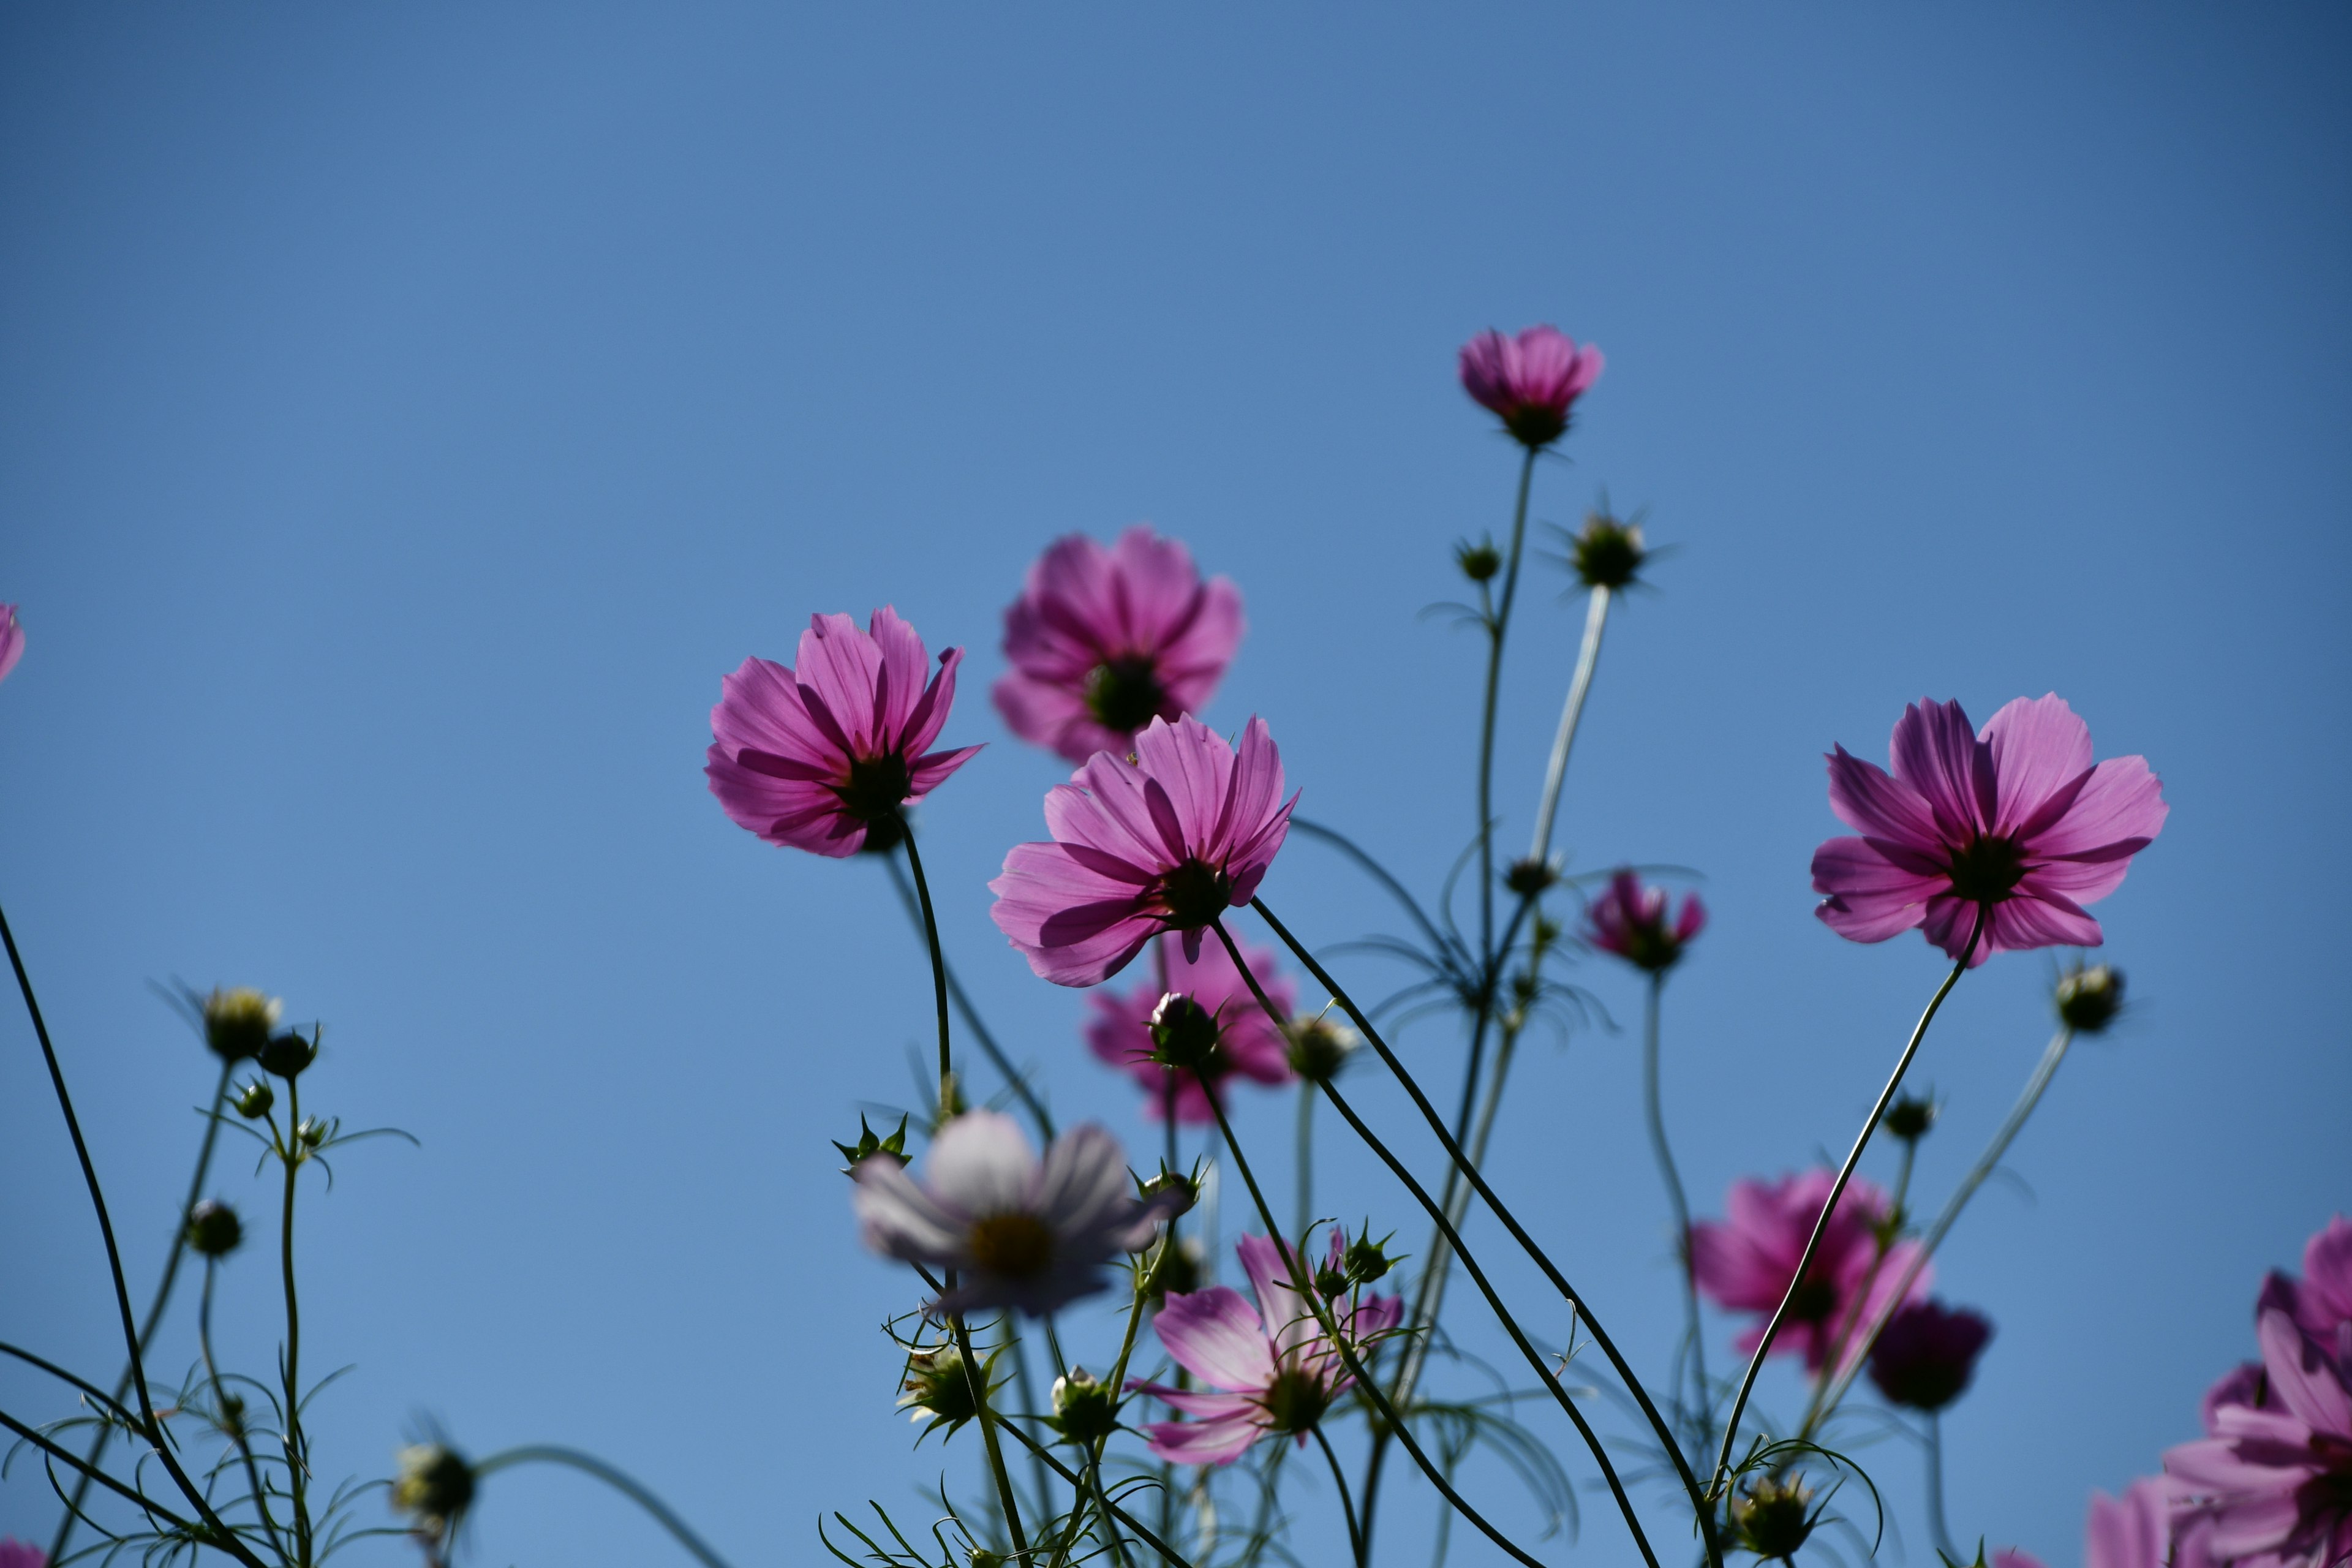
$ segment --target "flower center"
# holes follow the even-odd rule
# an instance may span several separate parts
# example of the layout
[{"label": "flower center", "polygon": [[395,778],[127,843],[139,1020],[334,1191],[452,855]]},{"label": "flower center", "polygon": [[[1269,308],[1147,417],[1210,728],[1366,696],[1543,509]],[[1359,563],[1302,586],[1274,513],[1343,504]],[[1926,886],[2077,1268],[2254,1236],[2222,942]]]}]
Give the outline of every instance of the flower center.
[{"label": "flower center", "polygon": [[1951,852],[1948,873],[1954,895],[1971,902],[1988,904],[2004,900],[2024,875],[2024,868],[2016,844],[2003,837],[1979,837]]},{"label": "flower center", "polygon": [[1258,1402],[1265,1413],[1271,1430],[1285,1435],[1294,1435],[1313,1429],[1329,1404],[1328,1391],[1320,1378],[1297,1369],[1279,1372]]},{"label": "flower center", "polygon": [[985,1215],[974,1223],[968,1239],[968,1250],[976,1269],[1011,1278],[1026,1278],[1042,1272],[1051,1260],[1055,1239],[1049,1227],[1034,1215],[1015,1211]]},{"label": "flower center", "polygon": [[1832,1282],[1818,1276],[1808,1276],[1798,1284],[1789,1297],[1788,1314],[1791,1320],[1811,1323],[1824,1321],[1837,1302],[1837,1289]]},{"label": "flower center", "polygon": [[1192,858],[1167,873],[1162,879],[1161,893],[1170,926],[1181,930],[1199,929],[1214,922],[1231,903],[1232,883],[1223,871]]},{"label": "flower center", "polygon": [[1160,714],[1168,699],[1157,677],[1154,662],[1148,658],[1124,657],[1108,659],[1090,671],[1086,679],[1084,700],[1097,721],[1108,730],[1130,734]]},{"label": "flower center", "polygon": [[1531,448],[1542,447],[1558,439],[1568,428],[1568,419],[1564,411],[1547,403],[1522,402],[1514,405],[1502,416],[1504,424],[1512,436]]},{"label": "flower center", "polygon": [[892,817],[912,789],[908,765],[902,755],[894,752],[878,757],[853,759],[848,782],[834,787],[848,814],[868,823]]}]

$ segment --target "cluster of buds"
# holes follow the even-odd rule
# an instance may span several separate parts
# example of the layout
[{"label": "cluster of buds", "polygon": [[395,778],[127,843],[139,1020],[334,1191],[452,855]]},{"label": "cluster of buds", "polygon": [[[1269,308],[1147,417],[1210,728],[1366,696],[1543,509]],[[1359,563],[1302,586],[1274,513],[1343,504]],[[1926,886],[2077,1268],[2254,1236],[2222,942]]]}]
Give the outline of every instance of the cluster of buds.
[{"label": "cluster of buds", "polygon": [[1334,1230],[1327,1260],[1317,1268],[1313,1283],[1317,1291],[1328,1300],[1334,1300],[1384,1278],[1402,1258],[1390,1257],[1385,1250],[1394,1233],[1376,1242],[1370,1239],[1368,1225],[1354,1240],[1345,1240],[1344,1232]]}]

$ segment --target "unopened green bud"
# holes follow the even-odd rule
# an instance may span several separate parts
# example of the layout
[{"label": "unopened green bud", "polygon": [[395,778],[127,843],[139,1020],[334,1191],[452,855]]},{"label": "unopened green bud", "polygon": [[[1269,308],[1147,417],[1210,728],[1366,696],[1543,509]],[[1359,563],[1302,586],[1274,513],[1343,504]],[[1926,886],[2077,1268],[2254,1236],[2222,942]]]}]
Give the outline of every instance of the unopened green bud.
[{"label": "unopened green bud", "polygon": [[304,1147],[314,1150],[321,1146],[331,1136],[330,1125],[317,1118],[306,1118],[295,1128],[295,1137]]},{"label": "unopened green bud", "polygon": [[477,1482],[473,1468],[457,1450],[436,1442],[404,1447],[398,1456],[398,1472],[392,1485],[391,1500],[394,1509],[412,1517],[419,1530],[436,1538],[446,1534],[463,1515],[474,1499]]},{"label": "unopened green bud", "polygon": [[212,1052],[230,1062],[254,1058],[262,1052],[279,1017],[281,1003],[250,987],[215,988],[204,999],[202,1009],[206,1042]]},{"label": "unopened green bud", "polygon": [[1177,1070],[1197,1070],[1206,1066],[1216,1047],[1220,1031],[1216,1016],[1189,995],[1172,992],[1164,994],[1150,1017],[1149,1028],[1153,1046],[1152,1060]]},{"label": "unopened green bud", "polygon": [[1369,1284],[1378,1280],[1389,1273],[1396,1262],[1385,1253],[1385,1246],[1392,1236],[1377,1242],[1370,1241],[1368,1228],[1346,1247],[1344,1258],[1348,1277],[1357,1284]]},{"label": "unopened green bud", "polygon": [[1199,1289],[1202,1276],[1202,1253],[1198,1238],[1187,1237],[1177,1239],[1174,1245],[1163,1247],[1144,1291],[1148,1298],[1157,1300],[1171,1295],[1190,1294]]},{"label": "unopened green bud", "polygon": [[1633,584],[1647,555],[1643,531],[1638,522],[1622,521],[1602,510],[1589,513],[1584,530],[1573,541],[1571,558],[1575,573],[1587,586],[1618,590]]},{"label": "unopened green bud", "polygon": [[1334,1300],[1347,1293],[1350,1288],[1350,1281],[1346,1270],[1326,1263],[1317,1268],[1312,1283],[1316,1291],[1328,1300]]},{"label": "unopened green bud", "polygon": [[1052,1388],[1053,1416],[1051,1426],[1071,1442],[1090,1445],[1108,1437],[1118,1426],[1118,1408],[1113,1390],[1087,1373],[1082,1366],[1075,1366],[1066,1375],[1056,1380]]},{"label": "unopened green bud", "polygon": [[1163,1164],[1159,1173],[1148,1181],[1138,1181],[1139,1201],[1159,1206],[1166,1218],[1175,1218],[1190,1211],[1199,1200],[1199,1183],[1195,1177],[1185,1173],[1171,1171]]},{"label": "unopened green bud", "polygon": [[[950,1435],[979,1414],[964,1358],[953,1345],[945,1345],[934,1350],[912,1352],[907,1361],[898,1407],[908,1410],[914,1423]],[[993,1356],[982,1363],[982,1377],[987,1379]]]},{"label": "unopened green bud", "polygon": [[289,1032],[270,1037],[259,1049],[259,1061],[265,1070],[290,1080],[298,1077],[315,1061],[318,1050],[317,1032],[308,1040],[298,1033]]},{"label": "unopened green bud", "polygon": [[1336,1078],[1360,1043],[1360,1037],[1351,1029],[1330,1019],[1327,1014],[1295,1018],[1285,1029],[1289,1065],[1297,1075],[1309,1083],[1326,1083]]},{"label": "unopened green bud", "polygon": [[208,1199],[197,1202],[189,1211],[185,1229],[187,1245],[201,1256],[213,1258],[224,1257],[236,1249],[242,1240],[241,1220],[236,1211],[226,1203]]},{"label": "unopened green bud", "polygon": [[833,1145],[849,1163],[842,1169],[844,1174],[854,1174],[856,1168],[865,1159],[877,1153],[887,1154],[903,1162],[908,1120],[903,1114],[897,1129],[887,1136],[877,1137],[861,1113],[860,1133],[855,1143],[845,1143],[835,1141]]},{"label": "unopened green bud", "polygon": [[1763,1477],[1748,1484],[1732,1500],[1729,1516],[1738,1544],[1768,1561],[1791,1562],[1811,1533],[1819,1516],[1810,1511],[1812,1492],[1794,1478],[1784,1482]]},{"label": "unopened green bud", "polygon": [[969,1568],[1012,1568],[1012,1559],[1003,1554],[983,1547],[973,1545],[968,1551]]},{"label": "unopened green bud", "polygon": [[2062,974],[2055,987],[2053,1000],[2057,1013],[2063,1023],[2077,1033],[2095,1035],[2105,1030],[2124,1006],[2124,973],[2104,963],[2076,968]]},{"label": "unopened green bud", "polygon": [[1560,879],[1559,867],[1551,861],[1530,857],[1524,857],[1513,862],[1505,874],[1505,884],[1509,890],[1522,898],[1531,898],[1556,885]]},{"label": "unopened green bud", "polygon": [[237,1113],[248,1120],[257,1120],[267,1115],[274,1105],[274,1093],[266,1081],[257,1079],[241,1087],[234,1101]]},{"label": "unopened green bud", "polygon": [[1932,1099],[1905,1095],[1899,1098],[1890,1106],[1882,1122],[1888,1134],[1907,1143],[1916,1143],[1932,1129],[1938,1113]]},{"label": "unopened green bud", "polygon": [[243,1398],[235,1394],[223,1391],[219,1396],[217,1415],[219,1425],[225,1433],[234,1438],[243,1434],[246,1403]]},{"label": "unopened green bud", "polygon": [[1471,582],[1483,584],[1496,576],[1503,564],[1501,554],[1489,539],[1483,539],[1475,544],[1465,541],[1457,543],[1454,549],[1454,558],[1459,568]]}]

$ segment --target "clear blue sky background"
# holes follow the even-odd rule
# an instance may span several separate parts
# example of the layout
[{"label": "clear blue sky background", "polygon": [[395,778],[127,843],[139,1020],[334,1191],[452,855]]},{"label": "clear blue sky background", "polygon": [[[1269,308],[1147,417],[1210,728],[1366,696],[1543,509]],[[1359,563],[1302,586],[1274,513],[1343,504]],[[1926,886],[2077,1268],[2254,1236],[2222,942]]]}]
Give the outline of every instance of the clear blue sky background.
[{"label": "clear blue sky background", "polygon": [[[786,657],[807,613],[888,603],[972,658],[949,740],[994,742],[927,813],[950,952],[1062,1108],[1142,1136],[1128,1089],[1084,1058],[1078,997],[1035,983],[987,923],[985,881],[1061,769],[1003,735],[985,704],[1001,607],[1045,542],[1150,518],[1243,585],[1252,630],[1212,720],[1267,715],[1310,813],[1354,829],[1426,889],[1470,829],[1475,639],[1415,613],[1450,594],[1449,543],[1505,521],[1512,455],[1452,383],[1453,349],[1477,328],[1555,320],[1611,363],[1537,513],[1571,522],[1602,486],[1679,548],[1614,626],[1563,817],[1580,867],[1634,857],[1700,868],[1717,921],[1670,994],[1668,1096],[1701,1205],[1846,1140],[1941,964],[1920,942],[1852,947],[1810,918],[1829,744],[1875,755],[1906,699],[2066,694],[2107,753],[2144,752],[2166,779],[2171,826],[2100,914],[2140,1002],[2128,1026],[2080,1052],[1944,1259],[1943,1289],[1999,1321],[1978,1387],[1948,1422],[1955,1529],[2074,1562],[2087,1491],[2123,1484],[2193,1431],[2199,1391],[2249,1349],[2255,1283],[2352,1195],[2341,939],[2352,407],[2352,24],[2334,6],[1828,5],[1459,8],[12,6],[0,20],[0,597],[23,602],[31,650],[0,691],[0,892],[37,974],[142,1287],[160,1258],[211,1067],[147,982],[258,983],[330,1028],[312,1097],[425,1142],[356,1149],[303,1214],[309,1363],[358,1368],[321,1405],[323,1471],[376,1474],[427,1417],[478,1451],[530,1438],[578,1442],[642,1473],[744,1564],[810,1560],[818,1510],[912,1498],[940,1450],[910,1456],[878,1321],[910,1297],[856,1246],[832,1150],[862,1100],[901,1100],[929,1018],[919,954],[877,870],[770,850],[723,820],[698,773],[719,677],[750,651]],[[1649,1365],[1674,1330],[1664,1205],[1641,1142],[1632,1036],[1593,1029],[1533,1052],[1506,1121],[1496,1171]],[[0,1333],[105,1377],[117,1363],[99,1248],[27,1028],[0,1023]],[[1949,1106],[1920,1173],[1937,1199],[2001,1113],[2045,1039],[2046,960],[2016,956],[1963,984],[1922,1062]],[[520,1472],[491,1490],[473,1544],[481,1563],[639,1563],[676,1556],[645,1522],[573,1477]],[[1501,802],[1524,832],[1578,618],[1538,573],[1507,693]],[[1322,944],[1388,923],[1360,882],[1302,841],[1266,891]],[[256,1253],[224,1276],[236,1355],[266,1367],[270,1273]],[[54,1506],[27,1468],[0,1483],[0,1531],[47,1534]],[[1921,1563],[1912,1456],[1870,1451]],[[1420,1561],[1432,1515],[1420,1486],[1398,1489],[1393,1560]],[[1412,1237],[1405,1202],[1357,1160],[1350,1198]],[[1592,964],[1581,975],[1621,1020],[1638,1016],[1629,979]],[[1288,1102],[1245,1096],[1244,1139],[1283,1138]],[[61,1415],[54,1392],[3,1373],[7,1409]],[[1406,1047],[1441,1082],[1456,1047],[1433,1024]],[[215,1184],[258,1218],[265,1193],[234,1160]],[[1631,1560],[1597,1510],[1579,1557]],[[1524,1521],[1506,1477],[1476,1471],[1479,1494]],[[1331,1561],[1328,1496],[1307,1503]]]}]

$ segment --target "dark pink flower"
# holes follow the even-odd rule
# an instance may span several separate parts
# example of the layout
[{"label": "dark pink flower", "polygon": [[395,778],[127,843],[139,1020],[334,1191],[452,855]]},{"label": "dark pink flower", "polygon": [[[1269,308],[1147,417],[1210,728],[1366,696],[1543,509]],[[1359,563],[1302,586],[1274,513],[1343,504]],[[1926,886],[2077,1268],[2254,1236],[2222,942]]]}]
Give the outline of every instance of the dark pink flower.
[{"label": "dark pink flower", "polygon": [[[1138,1381],[1129,1384],[1195,1419],[1151,1425],[1144,1429],[1153,1453],[1175,1464],[1230,1464],[1264,1436],[1293,1436],[1302,1447],[1325,1412],[1354,1382],[1341,1356],[1290,1280],[1287,1244],[1244,1235],[1236,1248],[1256,1300],[1255,1309],[1235,1290],[1223,1287],[1169,1296],[1153,1324],[1170,1356],[1207,1387],[1186,1391]],[[1360,1359],[1402,1319],[1400,1297],[1341,1297],[1328,1303],[1335,1324]],[[1331,1239],[1330,1267],[1341,1268],[1345,1245],[1336,1231]]]},{"label": "dark pink flower", "polygon": [[[2256,1318],[2273,1310],[2286,1314],[2323,1354],[2352,1368],[2352,1223],[2338,1215],[2305,1243],[2303,1278],[2274,1270],[2266,1278],[2256,1302]],[[2263,1363],[2250,1361],[2224,1374],[2206,1392],[2201,1403],[2202,1424],[2209,1436],[2219,1436],[2218,1413],[2228,1405],[2259,1408],[2274,1405]]]},{"label": "dark pink flower", "polygon": [[1011,667],[991,690],[994,705],[1015,734],[1078,763],[1098,751],[1128,753],[1134,734],[1154,717],[1173,721],[1205,705],[1235,652],[1243,633],[1242,602],[1236,587],[1223,576],[1203,583],[1185,546],[1139,523],[1126,530],[1109,551],[1088,536],[1075,534],[1057,540],[1029,569],[1022,595],[1005,611],[1003,650]]},{"label": "dark pink flower", "polygon": [[[10,1538],[0,1538],[0,1568],[47,1568],[47,1555],[37,1546]],[[0,647],[0,676],[4,676],[13,658],[5,647]]]},{"label": "dark pink flower", "polygon": [[[13,669],[22,655],[26,639],[16,604],[0,604],[0,679],[4,679]],[[16,1568],[1,1558],[0,1568]]]},{"label": "dark pink flower", "polygon": [[2093,763],[2088,727],[2054,694],[2007,703],[1977,735],[1958,702],[1924,701],[1907,708],[1892,733],[1891,774],[1837,748],[1829,758],[1832,811],[1863,836],[1825,841],[1812,858],[1813,887],[1826,896],[1816,913],[1850,941],[1879,942],[1916,927],[1957,961],[1984,908],[1986,930],[1969,957],[1973,965],[1996,952],[2102,943],[2101,929],[2081,906],[2108,895],[2124,880],[2131,858],[2157,837],[2168,814],[2158,780],[2139,755]]},{"label": "dark pink flower", "polygon": [[1181,931],[1188,958],[1199,955],[1202,931],[1227,909],[1248,903],[1284,839],[1296,796],[1282,800],[1283,773],[1276,748],[1262,719],[1251,718],[1237,750],[1189,715],[1174,723],[1154,718],[1135,739],[1135,762],[1100,752],[1045,797],[1045,813],[1054,841],[1016,845],[991,888],[998,896],[991,916],[1041,977],[1064,985],[1091,985],[1119,971],[1160,931]]},{"label": "dark pink flower", "polygon": [[1592,946],[1613,953],[1646,972],[1663,973],[1679,961],[1683,948],[1705,928],[1707,913],[1696,894],[1685,894],[1679,914],[1668,922],[1669,898],[1665,889],[1643,886],[1631,868],[1621,868],[1613,874],[1607,891],[1589,906],[1586,939]]},{"label": "dark pink flower", "polygon": [[2315,1343],[2285,1310],[2271,1307],[2260,1314],[2256,1335],[2262,1352],[2264,1405],[2224,1405],[2213,1411],[2213,1436],[2172,1447],[2163,1458],[2174,1491],[2176,1532],[2200,1522],[2210,1526],[2206,1546],[2215,1559],[2244,1568],[2331,1568],[2352,1560],[2352,1366]]},{"label": "dark pink flower", "polygon": [[[1200,1079],[1203,1073],[1222,1100],[1224,1080],[1238,1076],[1270,1087],[1291,1081],[1287,1039],[1258,1003],[1221,942],[1203,942],[1195,960],[1184,957],[1179,939],[1161,937],[1168,980],[1164,992],[1157,977],[1121,996],[1097,992],[1089,998],[1093,1014],[1085,1031],[1089,1048],[1100,1059],[1124,1070],[1146,1089],[1145,1116],[1161,1121],[1171,1095],[1178,1121],[1207,1124],[1215,1117]],[[1217,1045],[1199,1071],[1171,1068],[1154,1061],[1150,1024],[1163,994],[1186,994],[1218,1020]],[[1295,1001],[1291,982],[1279,973],[1272,952],[1244,943],[1243,955],[1270,1000],[1286,1014]]]},{"label": "dark pink flower", "polygon": [[1549,445],[1568,430],[1574,402],[1598,379],[1605,363],[1601,351],[1588,344],[1581,347],[1550,325],[1537,325],[1510,337],[1491,330],[1480,333],[1459,351],[1459,374],[1464,388],[1475,401],[1498,416],[1511,435],[1531,449]]},{"label": "dark pink flower", "polygon": [[1990,1562],[1990,1568],[2045,1568],[2039,1559],[2019,1548],[2008,1548],[1992,1552]]},{"label": "dark pink flower", "polygon": [[846,614],[817,615],[799,640],[797,670],[758,658],[749,658],[723,682],[723,697],[711,714],[714,742],[707,752],[706,773],[711,791],[733,822],[772,843],[843,858],[862,848],[877,823],[893,844],[899,808],[920,801],[981,747],[926,752],[949,717],[962,649],[948,649],[927,687],[928,656],[920,637],[887,606],[873,611],[869,630],[860,630]]},{"label": "dark pink flower", "polygon": [[2205,1530],[2196,1526],[2177,1539],[2172,1523],[2171,1485],[2161,1477],[2147,1477],[2133,1481],[2118,1498],[2095,1492],[2089,1507],[2085,1530],[2084,1568],[2211,1568],[2211,1558],[2205,1549]]},{"label": "dark pink flower", "polygon": [[1965,1309],[1950,1310],[1933,1300],[1913,1302],[1901,1307],[1888,1322],[1871,1350],[1868,1365],[1870,1378],[1890,1403],[1924,1411],[1937,1411],[1958,1398],[1971,1380],[1976,1361],[1991,1336],[1992,1325],[1980,1314]]},{"label": "dark pink flower", "polygon": [[[1809,1236],[1835,1183],[1834,1172],[1818,1168],[1767,1183],[1746,1178],[1732,1184],[1726,1222],[1698,1221],[1692,1226],[1692,1263],[1697,1289],[1726,1309],[1763,1314],[1737,1342],[1744,1353],[1752,1352],[1795,1274]],[[1918,1249],[1916,1241],[1897,1241],[1879,1259],[1875,1234],[1888,1213],[1885,1193],[1859,1175],[1848,1184],[1773,1345],[1773,1354],[1801,1354],[1809,1372],[1821,1372],[1837,1342],[1855,1339],[1888,1303]],[[1932,1266],[1922,1266],[1904,1300],[1922,1299],[1932,1281]],[[1856,1347],[1849,1347],[1845,1359],[1850,1365]]]}]

